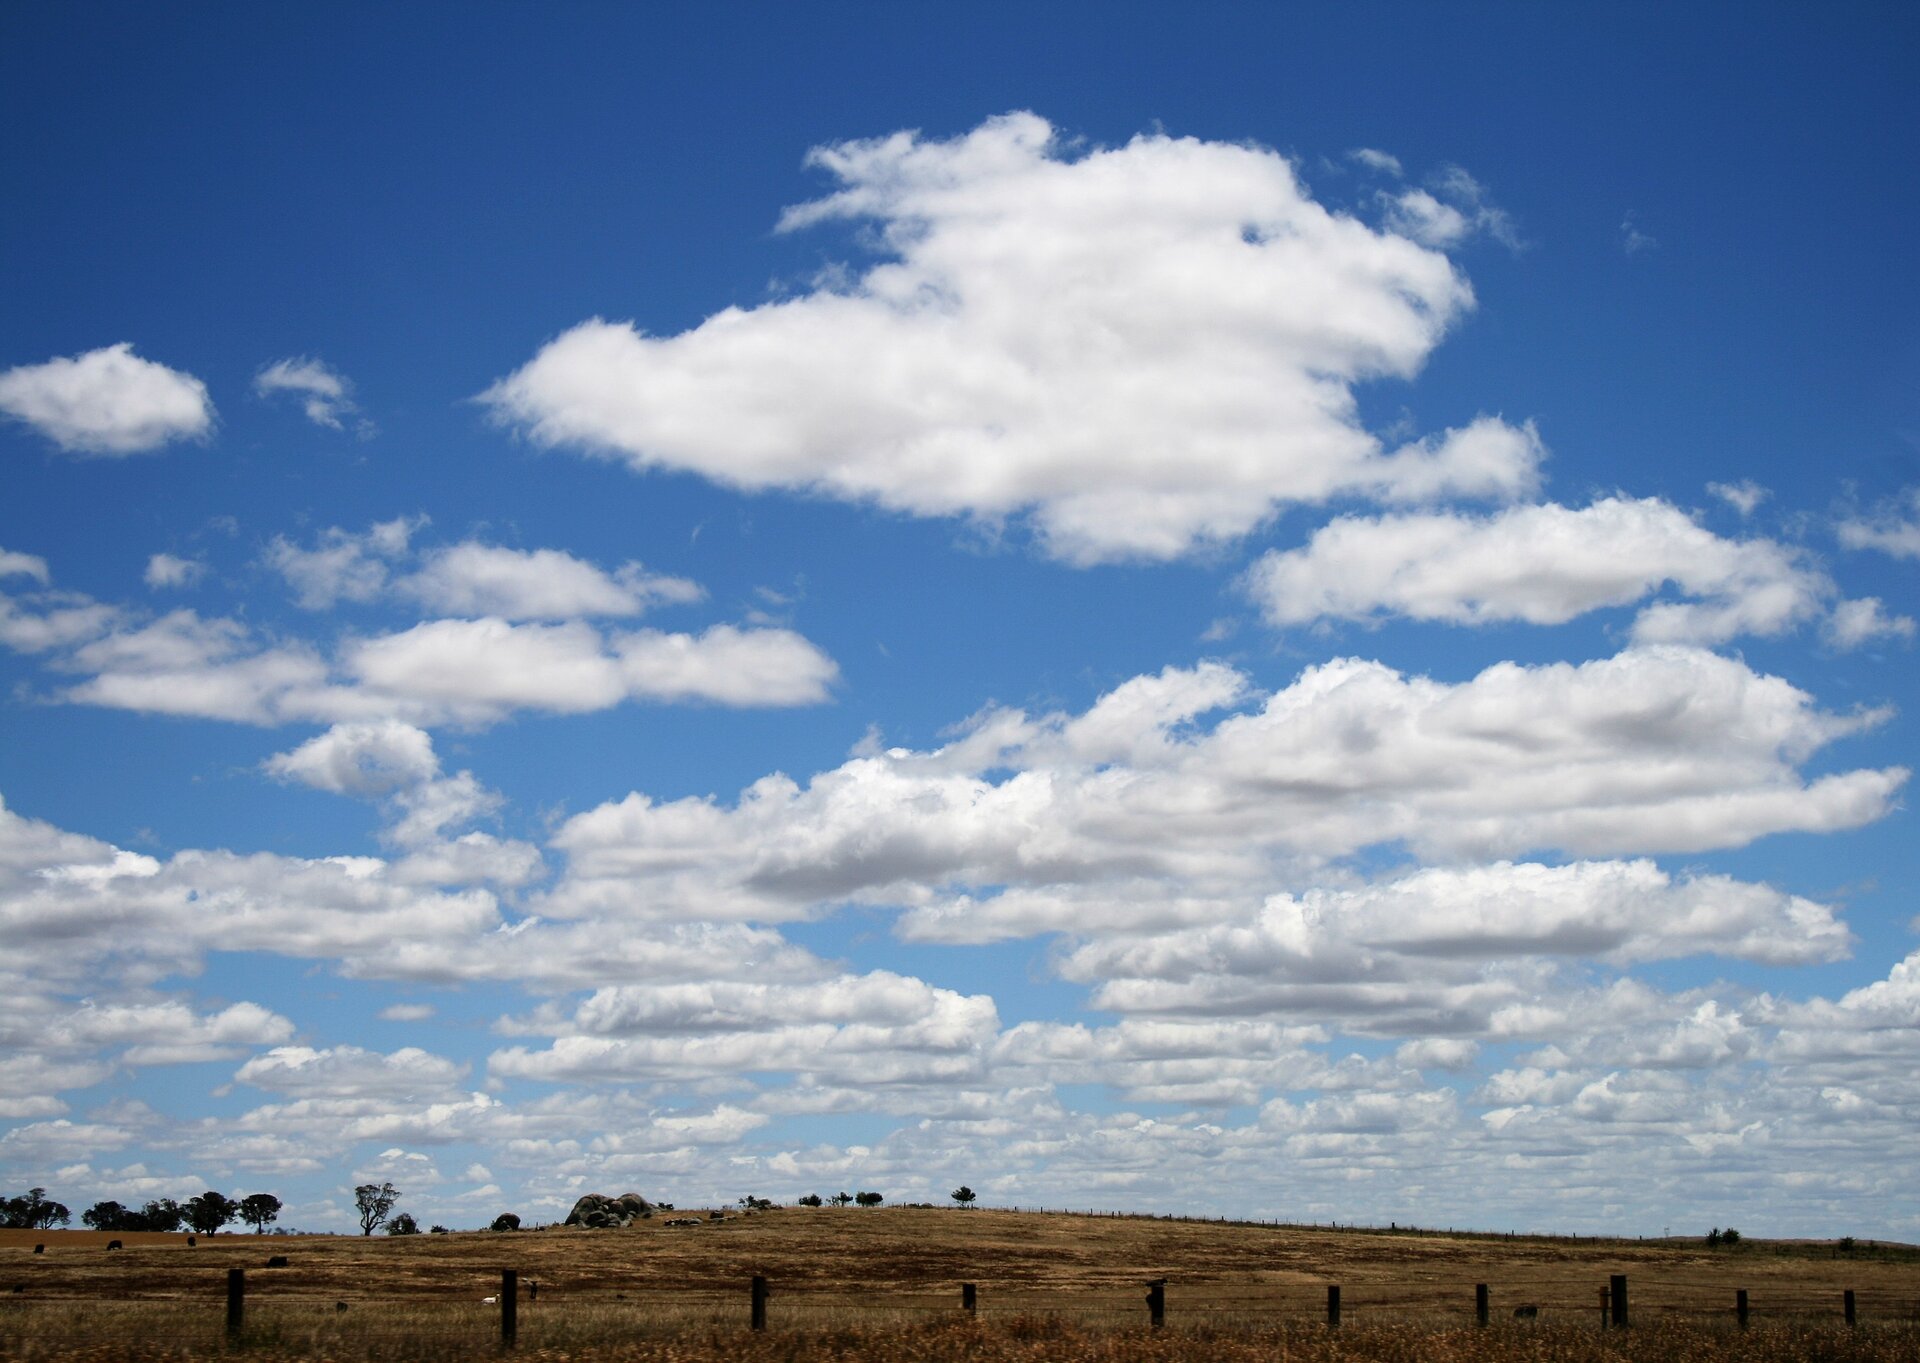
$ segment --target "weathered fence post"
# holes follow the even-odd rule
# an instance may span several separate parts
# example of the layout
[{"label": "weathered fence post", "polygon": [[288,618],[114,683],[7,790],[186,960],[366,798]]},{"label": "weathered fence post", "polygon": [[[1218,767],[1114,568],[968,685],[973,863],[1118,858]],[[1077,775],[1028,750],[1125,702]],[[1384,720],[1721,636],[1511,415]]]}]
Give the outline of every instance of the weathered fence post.
[{"label": "weathered fence post", "polygon": [[1341,1322],[1341,1289],[1339,1285],[1330,1284],[1327,1288],[1327,1299],[1326,1304],[1327,1322],[1328,1328],[1338,1328]]},{"label": "weathered fence post", "polygon": [[503,1269],[499,1298],[501,1314],[501,1348],[509,1350],[515,1348],[517,1340],[517,1303],[518,1275],[515,1269]]},{"label": "weathered fence post", "polygon": [[977,1313],[977,1291],[975,1283],[969,1282],[961,1284],[962,1309],[971,1316]]},{"label": "weathered fence post", "polygon": [[766,1327],[766,1305],[768,1294],[768,1283],[764,1276],[754,1275],[751,1280],[751,1305],[750,1328],[757,1331],[763,1331]]},{"label": "weathered fence post", "polygon": [[231,1338],[241,1335],[244,1323],[245,1273],[243,1268],[228,1269],[226,1301],[226,1333]]},{"label": "weathered fence post", "polygon": [[1738,1327],[1743,1330],[1747,1329],[1749,1325],[1749,1294],[1747,1289],[1737,1289],[1736,1294],[1736,1317]]},{"label": "weathered fence post", "polygon": [[1611,1289],[1607,1287],[1602,1287],[1598,1289],[1599,1295],[1599,1313],[1600,1327],[1603,1331],[1609,1327],[1610,1317]]},{"label": "weathered fence post", "polygon": [[1845,1323],[1850,1327],[1856,1325],[1856,1301],[1854,1289],[1845,1289],[1843,1299]]},{"label": "weathered fence post", "polygon": [[1151,1328],[1163,1328],[1165,1321],[1165,1278],[1150,1280],[1145,1300],[1149,1310]]},{"label": "weathered fence post", "polygon": [[1489,1325],[1489,1315],[1490,1305],[1488,1284],[1482,1283],[1475,1286],[1475,1304],[1476,1322],[1478,1326],[1483,1327]]},{"label": "weathered fence post", "polygon": [[1611,1308],[1612,1324],[1619,1328],[1628,1328],[1629,1321],[1627,1276],[1623,1274],[1611,1275]]}]

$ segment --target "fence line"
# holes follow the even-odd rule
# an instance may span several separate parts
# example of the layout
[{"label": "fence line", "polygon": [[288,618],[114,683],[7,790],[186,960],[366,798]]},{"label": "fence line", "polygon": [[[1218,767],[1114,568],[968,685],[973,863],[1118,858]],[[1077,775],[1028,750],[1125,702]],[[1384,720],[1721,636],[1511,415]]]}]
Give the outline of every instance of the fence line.
[{"label": "fence line", "polygon": [[[790,1294],[795,1302],[834,1300],[844,1309],[958,1311],[975,1318],[983,1297],[976,1282],[959,1283],[957,1297],[943,1293],[944,1305],[906,1304],[905,1298],[933,1296],[932,1292],[894,1293],[892,1302],[848,1303],[847,1297],[886,1297],[879,1290],[856,1293],[799,1288]],[[1819,1296],[1771,1297],[1767,1313],[1776,1316],[1838,1315],[1847,1327],[1859,1326],[1859,1295],[1852,1288]],[[1229,1308],[1240,1301],[1257,1310],[1276,1311],[1298,1304],[1314,1289],[1309,1285],[1250,1284],[1223,1297]],[[1750,1290],[1741,1288],[1717,1307],[1659,1306],[1653,1314],[1728,1320],[1740,1329],[1748,1329],[1755,1312]],[[519,1331],[519,1271],[502,1268],[499,1293],[484,1302],[499,1305],[498,1336],[503,1349],[516,1348]],[[1632,1322],[1627,1275],[1614,1273],[1597,1291],[1599,1328],[1628,1329]],[[232,1342],[244,1339],[247,1315],[246,1269],[233,1267],[226,1273],[225,1333]],[[1324,1283],[1324,1324],[1334,1330],[1355,1307],[1394,1310],[1393,1302],[1360,1301],[1343,1294],[1341,1283]],[[747,1281],[746,1325],[753,1331],[766,1330],[772,1286],[768,1277],[754,1274]],[[1146,1280],[1144,1325],[1156,1329],[1166,1326],[1169,1309],[1169,1278]],[[1524,1301],[1511,1309],[1515,1321],[1536,1321],[1543,1308],[1582,1313],[1593,1308],[1563,1301]],[[1220,1314],[1223,1298],[1215,1283],[1197,1282],[1193,1286],[1207,1293],[1184,1313],[1199,1319]],[[1473,1316],[1476,1326],[1487,1327],[1493,1319],[1492,1284],[1474,1283]],[[719,1303],[737,1299],[737,1291],[715,1288],[673,1294]],[[1899,1299],[1888,1293],[1881,1318],[1897,1318]],[[1111,1299],[1116,1287],[1102,1291],[1090,1289],[1082,1294],[1084,1300]],[[1906,1319],[1920,1322],[1920,1301],[1911,1305]],[[1015,1288],[1005,1298],[1017,1303],[1023,1294]],[[538,1286],[529,1281],[530,1301]],[[89,1300],[62,1299],[86,1306]],[[276,1305],[298,1299],[278,1297]],[[1177,1287],[1172,1304],[1179,1307]],[[1565,1291],[1564,1278],[1555,1287]]]}]

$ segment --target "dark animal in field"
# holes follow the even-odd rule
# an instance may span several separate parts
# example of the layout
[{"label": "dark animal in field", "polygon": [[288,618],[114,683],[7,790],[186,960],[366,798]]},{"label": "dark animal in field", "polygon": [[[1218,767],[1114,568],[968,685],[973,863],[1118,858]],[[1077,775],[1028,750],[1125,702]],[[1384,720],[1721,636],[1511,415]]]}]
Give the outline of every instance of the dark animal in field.
[{"label": "dark animal in field", "polygon": [[122,1249],[122,1241],[115,1239],[108,1242],[107,1249],[111,1251]]},{"label": "dark animal in field", "polygon": [[1516,1307],[1513,1312],[1514,1319],[1536,1319],[1538,1312],[1537,1305],[1530,1304]]},{"label": "dark animal in field", "polygon": [[43,1254],[45,1249],[45,1245],[42,1243],[35,1245],[33,1253],[37,1254]]},{"label": "dark animal in field", "polygon": [[266,1265],[267,1268],[283,1268],[289,1266],[289,1260],[287,1256],[283,1255],[274,1255],[269,1258]]},{"label": "dark animal in field", "polygon": [[189,1235],[186,1240],[187,1247],[193,1247],[197,1246],[197,1239],[194,1235]]},{"label": "dark animal in field", "polygon": [[336,1313],[342,1313],[348,1310],[348,1304],[343,1301],[336,1301],[335,1308]]}]

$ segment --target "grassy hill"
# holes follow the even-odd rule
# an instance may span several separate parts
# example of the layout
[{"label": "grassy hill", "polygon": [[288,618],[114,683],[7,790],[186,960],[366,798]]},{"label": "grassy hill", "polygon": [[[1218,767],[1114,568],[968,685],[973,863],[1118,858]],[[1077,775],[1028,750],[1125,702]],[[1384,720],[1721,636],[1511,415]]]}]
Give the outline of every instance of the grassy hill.
[{"label": "grassy hill", "polygon": [[[222,1347],[227,1269],[246,1269],[247,1339],[270,1352],[339,1357],[463,1357],[497,1342],[501,1269],[518,1271],[522,1348],[633,1351],[680,1339],[733,1340],[717,1355],[836,1337],[869,1341],[848,1358],[965,1332],[967,1351],[1048,1340],[1165,1350],[1177,1340],[1213,1339],[1211,1358],[1263,1339],[1315,1348],[1360,1349],[1365,1338],[1422,1337],[1429,1357],[1441,1338],[1472,1330],[1476,1283],[1488,1284],[1497,1329],[1477,1332],[1479,1345],[1529,1349],[1552,1338],[1611,1351],[1642,1347],[1663,1329],[1731,1341],[1735,1290],[1748,1290],[1756,1341],[1778,1331],[1838,1331],[1843,1290],[1853,1289],[1864,1329],[1833,1335],[1848,1350],[1900,1342],[1889,1358],[1919,1356],[1920,1266],[1911,1255],[1841,1257],[1828,1245],[1745,1242],[1730,1251],[1688,1243],[1459,1236],[1429,1232],[1356,1231],[990,1210],[783,1208],[680,1228],[657,1218],[625,1230],[558,1229],[404,1237],[220,1235],[216,1237],[0,1231],[0,1358],[183,1356]],[[1628,1276],[1634,1330],[1600,1332],[1600,1291],[1616,1273]],[[747,1336],[749,1278],[764,1275],[772,1287],[767,1335]],[[1148,1338],[1145,1288],[1165,1278],[1168,1329]],[[1328,1285],[1340,1286],[1343,1325],[1335,1344],[1325,1326]],[[961,1283],[977,1284],[978,1318],[959,1313]],[[1537,1308],[1530,1322],[1513,1320],[1519,1306]]]}]

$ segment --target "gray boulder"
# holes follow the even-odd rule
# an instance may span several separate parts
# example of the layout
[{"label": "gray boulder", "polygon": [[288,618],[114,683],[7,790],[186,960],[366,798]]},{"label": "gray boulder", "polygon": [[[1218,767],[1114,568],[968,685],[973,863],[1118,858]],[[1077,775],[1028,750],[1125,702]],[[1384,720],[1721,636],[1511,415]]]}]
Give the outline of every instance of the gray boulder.
[{"label": "gray boulder", "polygon": [[652,1215],[652,1206],[638,1194],[631,1192],[618,1197],[596,1194],[587,1194],[579,1198],[564,1224],[571,1226],[576,1225],[592,1228],[621,1228]]}]

